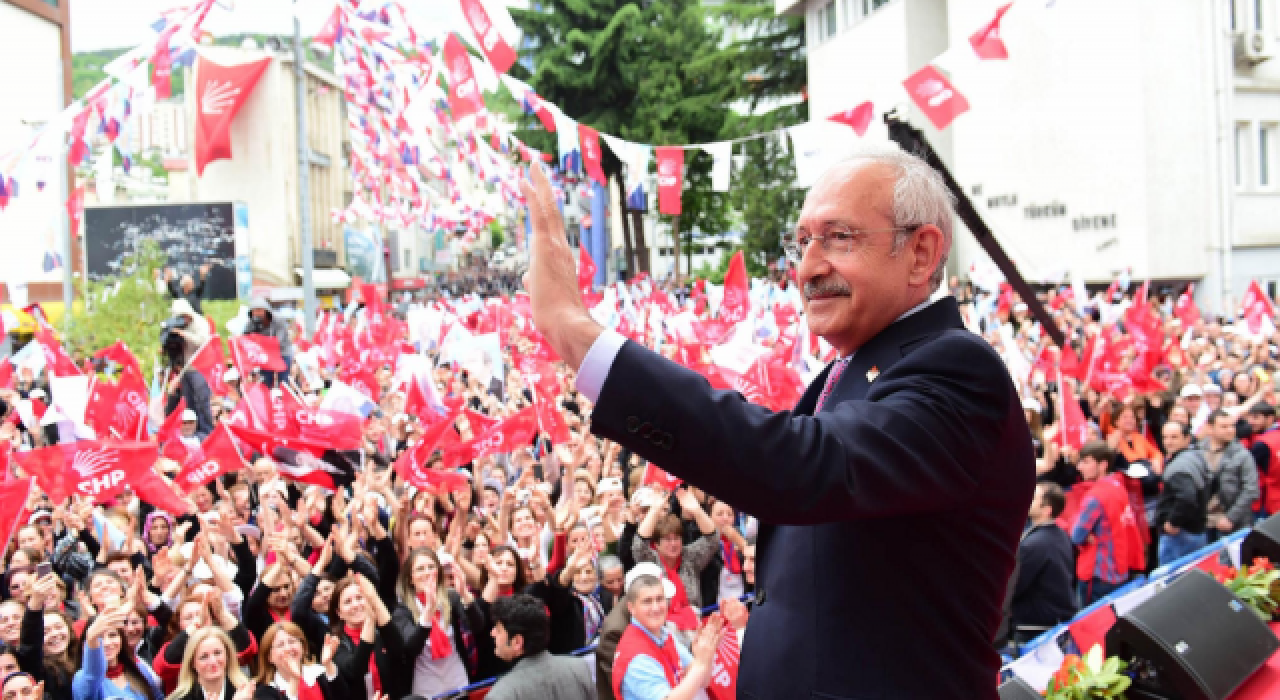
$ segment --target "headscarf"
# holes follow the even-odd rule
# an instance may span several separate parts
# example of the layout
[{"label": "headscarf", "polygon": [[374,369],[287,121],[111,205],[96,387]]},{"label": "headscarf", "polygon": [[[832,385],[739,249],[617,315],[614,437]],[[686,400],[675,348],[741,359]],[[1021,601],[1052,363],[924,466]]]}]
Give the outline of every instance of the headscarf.
[{"label": "headscarf", "polygon": [[[153,511],[146,516],[142,532],[143,540],[152,556],[162,547],[170,547],[173,543],[173,530],[175,526],[174,518],[167,513],[160,511]],[[149,534],[155,519],[163,519],[169,524],[169,534],[166,542],[161,545],[153,545]]]}]

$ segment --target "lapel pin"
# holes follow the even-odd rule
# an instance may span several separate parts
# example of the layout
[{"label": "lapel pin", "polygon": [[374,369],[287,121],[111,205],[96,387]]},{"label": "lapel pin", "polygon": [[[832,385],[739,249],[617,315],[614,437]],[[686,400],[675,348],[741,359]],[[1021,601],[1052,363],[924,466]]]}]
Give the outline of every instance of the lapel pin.
[{"label": "lapel pin", "polygon": [[868,382],[872,382],[878,377],[880,372],[877,367],[873,366],[866,374]]}]

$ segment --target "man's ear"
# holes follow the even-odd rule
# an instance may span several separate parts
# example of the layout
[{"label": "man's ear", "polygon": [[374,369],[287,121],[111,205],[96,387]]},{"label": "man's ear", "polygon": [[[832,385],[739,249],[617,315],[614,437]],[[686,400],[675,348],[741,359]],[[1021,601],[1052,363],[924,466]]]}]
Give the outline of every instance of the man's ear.
[{"label": "man's ear", "polygon": [[517,634],[509,637],[508,645],[518,656],[523,656],[524,652],[523,645],[524,640],[522,635]]}]

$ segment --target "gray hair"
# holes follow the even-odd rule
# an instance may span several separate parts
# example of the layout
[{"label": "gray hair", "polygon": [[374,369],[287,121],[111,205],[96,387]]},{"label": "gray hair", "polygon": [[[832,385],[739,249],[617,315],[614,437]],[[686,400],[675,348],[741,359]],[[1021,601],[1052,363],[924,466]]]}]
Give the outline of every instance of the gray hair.
[{"label": "gray hair", "polygon": [[599,558],[598,569],[601,572],[609,570],[624,568],[620,558],[615,555],[604,555]]},{"label": "gray hair", "polygon": [[931,292],[937,290],[945,277],[945,269],[953,243],[953,223],[955,216],[955,198],[947,186],[941,174],[920,157],[891,145],[861,151],[847,159],[846,163],[866,161],[890,167],[894,170],[896,179],[893,192],[893,216],[895,228],[904,229],[895,233],[890,255],[897,255],[902,251],[911,233],[921,226],[934,224],[944,235],[940,260],[929,281]]},{"label": "gray hair", "polygon": [[640,591],[655,587],[664,588],[662,584],[662,579],[648,574],[643,574],[636,577],[629,587],[625,590],[625,598],[628,603],[636,603],[640,596]]}]

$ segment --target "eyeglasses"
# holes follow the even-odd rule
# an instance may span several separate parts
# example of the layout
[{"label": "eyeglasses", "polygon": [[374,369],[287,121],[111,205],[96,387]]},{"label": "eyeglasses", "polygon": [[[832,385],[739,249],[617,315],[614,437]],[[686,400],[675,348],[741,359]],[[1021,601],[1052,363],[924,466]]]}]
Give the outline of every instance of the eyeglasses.
[{"label": "eyeglasses", "polygon": [[900,227],[881,229],[858,229],[841,224],[830,228],[824,235],[813,235],[801,229],[783,239],[782,248],[789,261],[796,264],[800,263],[810,243],[819,241],[824,254],[836,257],[848,255],[855,249],[865,245],[867,239],[871,234],[888,232],[897,233],[912,230],[907,228]]}]

